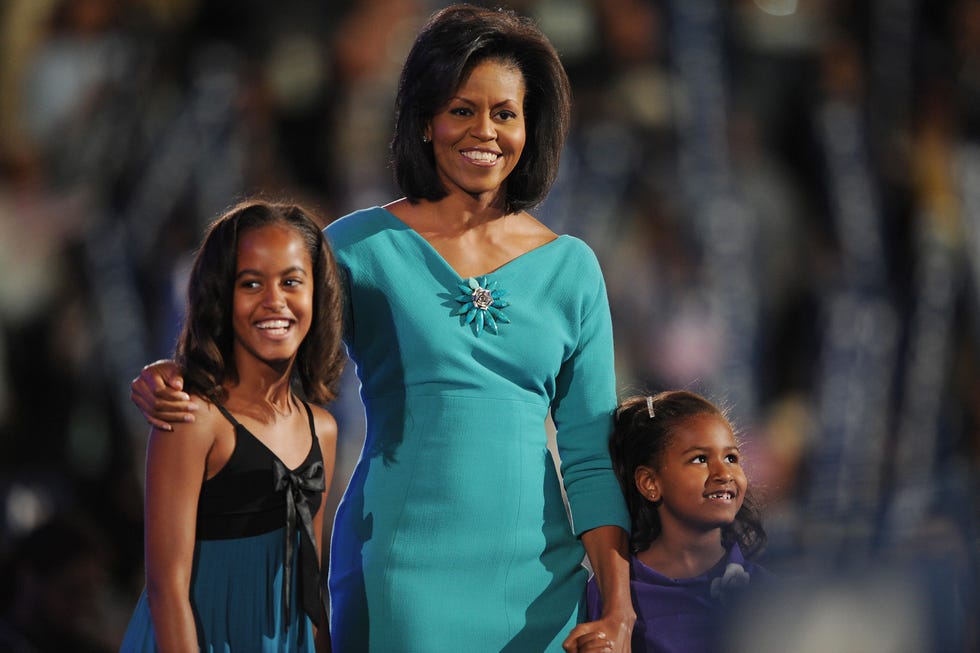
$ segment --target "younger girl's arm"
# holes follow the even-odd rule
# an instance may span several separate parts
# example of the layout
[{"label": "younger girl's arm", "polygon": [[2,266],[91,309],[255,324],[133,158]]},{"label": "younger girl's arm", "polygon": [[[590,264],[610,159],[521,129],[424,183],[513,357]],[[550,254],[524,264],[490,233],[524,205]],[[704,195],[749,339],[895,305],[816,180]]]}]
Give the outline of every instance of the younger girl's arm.
[{"label": "younger girl's arm", "polygon": [[177,364],[172,360],[159,360],[145,366],[140,373],[131,383],[131,399],[141,411],[149,424],[156,429],[167,431],[173,431],[173,424],[194,421],[194,415],[199,406],[183,389],[183,378]]},{"label": "younger girl's arm", "polygon": [[211,418],[204,418],[195,423],[177,425],[174,434],[154,428],[151,432],[147,451],[146,472],[144,544],[148,600],[158,648],[163,653],[199,652],[200,648],[190,601],[190,587],[196,530],[196,516],[201,485],[205,477],[207,455],[214,441]]},{"label": "younger girl's arm", "polygon": [[[314,516],[313,521],[317,550],[320,555],[321,570],[324,563],[322,556],[323,549],[322,541],[325,507],[331,484],[335,466],[336,452],[336,444],[338,431],[336,421],[330,413],[317,406],[312,406],[316,432],[324,464],[324,473],[325,489],[320,501],[320,508]],[[324,612],[321,616],[321,626],[315,629],[315,640],[317,653],[331,653],[331,649],[328,621],[328,616]],[[325,578],[326,574],[321,572],[321,578]]]}]

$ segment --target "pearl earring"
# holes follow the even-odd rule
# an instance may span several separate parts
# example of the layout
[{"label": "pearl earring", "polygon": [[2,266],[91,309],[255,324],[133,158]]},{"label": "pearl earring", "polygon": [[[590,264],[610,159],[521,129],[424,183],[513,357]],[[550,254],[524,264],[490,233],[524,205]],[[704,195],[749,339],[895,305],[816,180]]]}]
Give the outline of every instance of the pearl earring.
[{"label": "pearl earring", "polygon": [[422,140],[423,143],[428,143],[430,142],[430,138],[427,135],[423,135]]}]

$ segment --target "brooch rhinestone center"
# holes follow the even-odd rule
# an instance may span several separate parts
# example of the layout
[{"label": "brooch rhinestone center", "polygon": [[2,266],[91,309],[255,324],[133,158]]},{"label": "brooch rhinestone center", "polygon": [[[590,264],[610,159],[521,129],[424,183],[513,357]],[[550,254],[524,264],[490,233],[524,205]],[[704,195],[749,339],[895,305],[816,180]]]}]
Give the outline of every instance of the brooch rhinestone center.
[{"label": "brooch rhinestone center", "polygon": [[471,295],[473,304],[479,309],[485,310],[495,302],[490,291],[484,288],[477,288],[472,291]]},{"label": "brooch rhinestone center", "polygon": [[503,299],[506,291],[498,287],[497,281],[491,281],[485,275],[481,280],[473,277],[467,279],[458,286],[462,294],[458,295],[455,299],[460,305],[454,309],[452,315],[460,315],[461,325],[472,324],[477,337],[485,330],[498,334],[498,323],[509,323],[510,320],[503,310],[510,303]]}]

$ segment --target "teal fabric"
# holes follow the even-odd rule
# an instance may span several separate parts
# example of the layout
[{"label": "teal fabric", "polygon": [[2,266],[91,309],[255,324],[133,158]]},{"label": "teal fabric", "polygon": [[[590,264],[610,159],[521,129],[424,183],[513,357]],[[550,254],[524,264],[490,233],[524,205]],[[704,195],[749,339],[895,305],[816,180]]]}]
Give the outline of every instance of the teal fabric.
[{"label": "teal fabric", "polygon": [[[200,540],[196,543],[191,592],[191,599],[197,623],[202,653],[221,653],[253,652],[258,653],[314,653],[312,622],[305,614],[297,611],[297,600],[292,600],[288,627],[284,629],[281,602],[285,528],[258,535],[232,539]],[[145,589],[132,615],[120,649],[121,653],[157,653],[155,634]],[[291,585],[294,593],[298,582],[295,567]]]},{"label": "teal fabric", "polygon": [[[515,259],[486,277],[506,292],[508,324],[498,321],[498,333],[477,330],[458,315],[461,278],[420,235],[383,208],[373,207],[338,220],[325,229],[346,282],[345,342],[356,369],[368,421],[365,444],[335,518],[331,551],[331,629],[335,652],[561,651],[560,642],[584,615],[585,554],[577,535],[596,526],[613,524],[628,529],[628,515],[608,458],[607,443],[616,401],[611,323],[603,278],[594,254],[581,240],[564,235]],[[548,450],[545,422],[550,408],[555,424],[570,517],[563,501],[561,483]]]}]

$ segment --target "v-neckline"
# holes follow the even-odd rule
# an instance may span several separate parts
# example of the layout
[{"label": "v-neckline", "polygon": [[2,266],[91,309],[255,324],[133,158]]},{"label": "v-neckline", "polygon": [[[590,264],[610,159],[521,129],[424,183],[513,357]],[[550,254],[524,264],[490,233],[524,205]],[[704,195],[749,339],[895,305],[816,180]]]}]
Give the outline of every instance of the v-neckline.
[{"label": "v-neckline", "polygon": [[316,445],[315,436],[311,435],[311,441],[310,446],[304,458],[296,467],[292,468],[273,450],[247,427],[239,423],[239,426],[256,442],[260,445],[287,470],[291,473],[297,473],[306,465],[314,451]]},{"label": "v-neckline", "polygon": [[[252,440],[260,445],[270,455],[286,468],[290,473],[296,473],[306,465],[314,451],[317,444],[315,433],[310,425],[311,435],[311,442],[306,454],[300,463],[295,467],[291,467],[273,450],[246,426],[239,421],[225,406],[219,404],[219,409],[231,419],[233,427],[242,429]],[[306,406],[301,401],[298,405],[306,409],[307,422],[309,423],[310,415]],[[227,465],[227,463],[213,476],[206,480],[211,480],[221,473]],[[232,455],[238,448],[237,440]]]},{"label": "v-neckline", "polygon": [[528,250],[510,259],[492,270],[473,275],[461,275],[433,245],[430,241],[392,212],[383,206],[376,207],[392,221],[396,223],[401,228],[409,232],[422,243],[429,253],[436,259],[461,282],[472,278],[478,279],[501,273],[506,268],[515,264],[561,240],[567,237],[562,234],[557,234],[550,240]]}]

